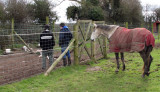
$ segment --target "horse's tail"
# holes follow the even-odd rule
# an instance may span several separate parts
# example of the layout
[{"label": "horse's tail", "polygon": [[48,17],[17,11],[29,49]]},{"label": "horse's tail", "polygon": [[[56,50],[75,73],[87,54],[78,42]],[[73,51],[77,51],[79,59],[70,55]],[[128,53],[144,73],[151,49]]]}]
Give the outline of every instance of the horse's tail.
[{"label": "horse's tail", "polygon": [[146,46],[148,46],[152,45],[153,48],[155,45],[155,39],[152,33],[151,33],[147,35],[146,40]]}]

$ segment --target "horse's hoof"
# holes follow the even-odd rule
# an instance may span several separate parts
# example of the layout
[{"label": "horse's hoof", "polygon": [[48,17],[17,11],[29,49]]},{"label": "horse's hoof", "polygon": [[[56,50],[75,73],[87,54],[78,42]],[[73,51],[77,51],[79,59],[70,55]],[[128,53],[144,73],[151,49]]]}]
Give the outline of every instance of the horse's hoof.
[{"label": "horse's hoof", "polygon": [[123,67],[123,70],[125,70],[126,66],[125,68],[125,64]]},{"label": "horse's hoof", "polygon": [[142,74],[142,78],[145,78],[145,74]]},{"label": "horse's hoof", "polygon": [[119,71],[120,70],[115,70],[115,73],[118,73]]},{"label": "horse's hoof", "polygon": [[147,76],[151,75],[150,74],[150,72],[146,73]]}]

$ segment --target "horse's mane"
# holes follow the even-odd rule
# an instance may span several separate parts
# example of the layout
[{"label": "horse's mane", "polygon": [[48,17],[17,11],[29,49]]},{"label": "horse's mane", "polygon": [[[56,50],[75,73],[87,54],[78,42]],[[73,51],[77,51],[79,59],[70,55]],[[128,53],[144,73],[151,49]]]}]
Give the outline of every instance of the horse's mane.
[{"label": "horse's mane", "polygon": [[99,28],[103,30],[109,31],[114,28],[118,26],[119,25],[97,25],[97,28]]}]

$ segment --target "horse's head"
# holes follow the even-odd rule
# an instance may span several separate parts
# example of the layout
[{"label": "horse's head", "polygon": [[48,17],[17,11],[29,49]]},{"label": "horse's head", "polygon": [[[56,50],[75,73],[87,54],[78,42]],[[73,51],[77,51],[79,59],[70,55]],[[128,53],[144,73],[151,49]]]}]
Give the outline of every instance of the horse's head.
[{"label": "horse's head", "polygon": [[97,38],[102,34],[103,35],[109,39],[115,31],[119,26],[115,25],[98,25],[94,24],[94,28],[95,30],[96,31],[92,32],[91,36],[91,40],[95,40]]},{"label": "horse's head", "polygon": [[96,24],[94,24],[94,30],[96,31],[92,32],[91,37],[92,42],[93,41],[97,38],[98,38],[101,33],[100,29],[99,31]]}]

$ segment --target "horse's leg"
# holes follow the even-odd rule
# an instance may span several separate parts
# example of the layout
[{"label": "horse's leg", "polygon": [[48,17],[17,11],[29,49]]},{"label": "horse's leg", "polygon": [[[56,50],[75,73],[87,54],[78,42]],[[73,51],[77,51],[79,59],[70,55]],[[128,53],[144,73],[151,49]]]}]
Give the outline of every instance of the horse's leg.
[{"label": "horse's leg", "polygon": [[150,69],[150,66],[152,62],[153,58],[151,55],[149,56],[148,57],[146,62],[147,64],[146,73],[145,73],[148,77],[150,73],[150,71],[149,73]]},{"label": "horse's leg", "polygon": [[149,72],[150,70],[150,66],[153,60],[153,57],[150,55],[149,67]]},{"label": "horse's leg", "polygon": [[153,47],[152,46],[148,46],[147,48],[146,46],[144,50],[140,52],[140,54],[144,62],[144,66],[143,67],[144,71],[142,75],[143,78],[145,75],[149,76],[149,71],[151,63],[153,59],[151,55],[150,56],[150,52],[151,52]]},{"label": "horse's leg", "polygon": [[146,61],[145,73],[148,77],[150,73],[149,72],[151,63],[153,59],[151,55],[150,54],[153,48],[152,46],[148,46],[146,52],[146,56],[147,60]]},{"label": "horse's leg", "polygon": [[125,65],[124,58],[124,54],[125,53],[121,52],[121,58],[123,65],[123,72],[125,69]]},{"label": "horse's leg", "polygon": [[144,64],[143,68],[143,72],[142,77],[146,76],[145,75],[144,71],[145,67],[146,57],[144,49],[143,51],[139,52],[141,57],[142,57]]},{"label": "horse's leg", "polygon": [[117,68],[115,71],[115,72],[119,72],[119,66],[120,68],[119,61],[119,53],[115,53],[116,58]]}]

